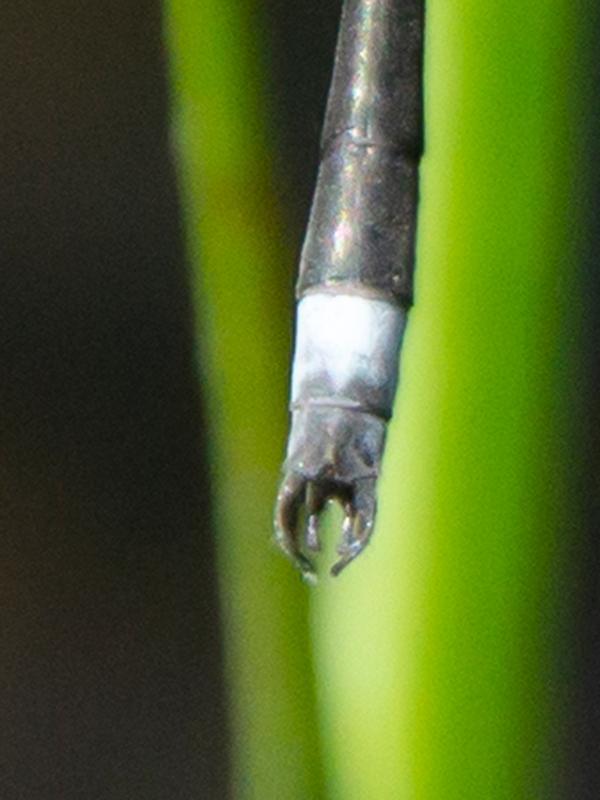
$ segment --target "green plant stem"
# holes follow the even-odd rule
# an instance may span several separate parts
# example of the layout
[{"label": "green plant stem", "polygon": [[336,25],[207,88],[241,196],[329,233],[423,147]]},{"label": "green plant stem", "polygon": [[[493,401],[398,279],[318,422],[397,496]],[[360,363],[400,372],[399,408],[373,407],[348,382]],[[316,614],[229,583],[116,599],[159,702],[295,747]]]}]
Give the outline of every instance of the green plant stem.
[{"label": "green plant stem", "polygon": [[416,296],[404,351],[400,393],[384,466],[379,520],[371,549],[337,581],[316,590],[312,613],[331,796],[345,800],[484,800],[528,800],[549,797],[557,718],[553,671],[561,613],[562,547],[577,528],[573,383],[582,367],[579,362],[581,285],[578,281],[580,192],[583,86],[578,56],[586,23],[575,4],[561,0],[549,4],[526,0],[498,2],[427,2],[426,103],[426,150],[422,175]]},{"label": "green plant stem", "polygon": [[208,403],[216,506],[221,597],[224,619],[228,684],[230,688],[235,798],[303,800],[320,797],[320,764],[308,633],[306,591],[288,565],[268,542],[272,532],[272,510],[283,449],[286,421],[289,332],[287,319],[286,274],[292,258],[283,244],[281,213],[271,188],[265,104],[258,87],[264,82],[260,56],[261,41],[255,26],[256,8],[231,0],[171,0],[167,4],[167,31],[171,54],[175,133],[194,273],[194,290],[199,322],[198,344],[205,367],[203,387]]}]

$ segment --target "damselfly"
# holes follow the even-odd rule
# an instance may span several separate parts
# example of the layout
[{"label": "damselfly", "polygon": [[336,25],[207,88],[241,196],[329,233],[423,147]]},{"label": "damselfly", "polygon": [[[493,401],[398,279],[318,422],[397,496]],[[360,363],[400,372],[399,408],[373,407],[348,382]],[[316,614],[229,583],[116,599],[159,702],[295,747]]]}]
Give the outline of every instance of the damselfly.
[{"label": "damselfly", "polygon": [[[315,573],[306,551],[319,551],[318,519],[328,499],[338,499],[345,513],[338,561],[331,570],[336,575],[365,548],[372,532],[376,508],[376,485],[398,377],[398,360],[408,310],[411,304],[418,191],[418,167],[422,149],[422,78],[423,0],[346,0],[343,9],[333,75],[322,138],[322,156],[313,203],[301,258],[291,396],[292,421],[282,483],[277,500],[275,523],[278,544],[308,579]],[[299,530],[302,504],[306,509],[306,530]]]}]

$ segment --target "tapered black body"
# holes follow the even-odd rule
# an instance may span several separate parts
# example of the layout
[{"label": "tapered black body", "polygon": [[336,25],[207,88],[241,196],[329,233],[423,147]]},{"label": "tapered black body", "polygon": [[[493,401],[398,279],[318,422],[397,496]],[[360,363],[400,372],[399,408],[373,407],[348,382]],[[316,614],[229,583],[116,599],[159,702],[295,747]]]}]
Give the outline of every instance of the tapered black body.
[{"label": "tapered black body", "polygon": [[[418,197],[418,168],[423,146],[422,116],[423,0],[346,0],[343,10],[333,76],[322,139],[322,159],[300,264],[296,337],[291,400],[292,419],[283,480],[276,505],[275,527],[278,544],[308,579],[314,577],[313,565],[303,550],[319,550],[318,517],[329,498],[341,501],[345,513],[338,561],[331,570],[335,575],[361,553],[371,537],[376,511],[376,489],[398,376],[399,355],[408,309],[411,305]],[[304,503],[307,514],[306,532],[299,532],[299,509]]]},{"label": "tapered black body", "polygon": [[422,60],[424,8],[422,0],[347,0],[344,6],[333,76],[322,139],[322,159],[301,261],[298,296],[321,284],[356,284],[394,298],[402,305],[411,304],[418,191],[418,166],[422,150]]}]

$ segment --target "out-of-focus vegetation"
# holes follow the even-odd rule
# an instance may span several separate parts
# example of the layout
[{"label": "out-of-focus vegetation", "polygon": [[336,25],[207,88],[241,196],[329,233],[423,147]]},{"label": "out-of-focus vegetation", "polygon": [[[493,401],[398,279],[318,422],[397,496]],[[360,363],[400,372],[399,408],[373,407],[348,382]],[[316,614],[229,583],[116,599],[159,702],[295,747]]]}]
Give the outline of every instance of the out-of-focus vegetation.
[{"label": "out-of-focus vegetation", "polygon": [[174,137],[180,157],[181,184],[186,203],[190,251],[195,264],[194,287],[199,319],[198,344],[210,366],[202,376],[211,424],[222,604],[226,628],[226,654],[231,701],[236,789],[240,797],[306,798],[320,795],[320,763],[308,628],[306,591],[271,544],[273,501],[284,446],[290,322],[282,310],[289,305],[283,287],[293,256],[285,247],[285,221],[272,189],[269,134],[262,92],[261,41],[251,5],[230,0],[174,0],[167,6],[167,31],[171,48],[174,95]]},{"label": "out-of-focus vegetation", "polygon": [[592,19],[569,1],[427,2],[426,103],[426,155],[423,163],[416,299],[403,354],[401,389],[391,429],[380,496],[380,517],[371,549],[337,581],[326,580],[311,593],[269,545],[271,513],[284,441],[290,327],[287,272],[294,256],[286,245],[286,209],[277,207],[272,187],[271,154],[276,147],[262,88],[270,83],[254,3],[214,0],[170,0],[166,7],[174,93],[174,130],[185,202],[199,321],[198,342],[212,365],[202,377],[209,402],[218,514],[221,594],[224,607],[237,797],[371,799],[548,798],[556,774],[562,706],[558,660],[565,623],[561,590],[568,578],[566,552],[581,526],[576,395],[581,379],[583,284],[580,276],[587,191],[583,159],[586,131],[586,43]]}]

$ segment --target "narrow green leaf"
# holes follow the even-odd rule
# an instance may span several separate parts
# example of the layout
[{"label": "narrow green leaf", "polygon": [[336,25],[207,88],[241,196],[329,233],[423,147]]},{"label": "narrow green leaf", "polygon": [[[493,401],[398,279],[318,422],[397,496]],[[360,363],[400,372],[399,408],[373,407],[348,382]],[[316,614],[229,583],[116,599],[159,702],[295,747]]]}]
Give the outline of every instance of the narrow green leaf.
[{"label": "narrow green leaf", "polygon": [[331,797],[347,800],[468,800],[548,798],[557,714],[553,669],[561,611],[562,545],[578,524],[574,487],[573,384],[579,369],[581,290],[578,274],[583,214],[581,192],[584,76],[579,58],[586,24],[577,5],[564,0],[495,2],[430,0],[427,4],[426,103],[426,151],[422,175],[416,299],[403,356],[401,388],[384,467],[379,521],[371,549],[338,580],[318,588],[312,610]]},{"label": "narrow green leaf", "polygon": [[307,619],[306,589],[269,541],[272,536],[272,511],[283,450],[286,423],[289,328],[283,309],[288,307],[285,289],[292,256],[283,242],[284,224],[271,186],[266,105],[262,96],[261,41],[256,25],[256,7],[231,0],[171,0],[167,4],[167,30],[171,58],[174,101],[174,128],[194,271],[194,290],[199,322],[198,345],[204,370],[202,387],[207,395],[215,485],[221,595],[224,617],[234,759],[234,797],[239,798],[302,800],[320,797],[320,764]]}]

